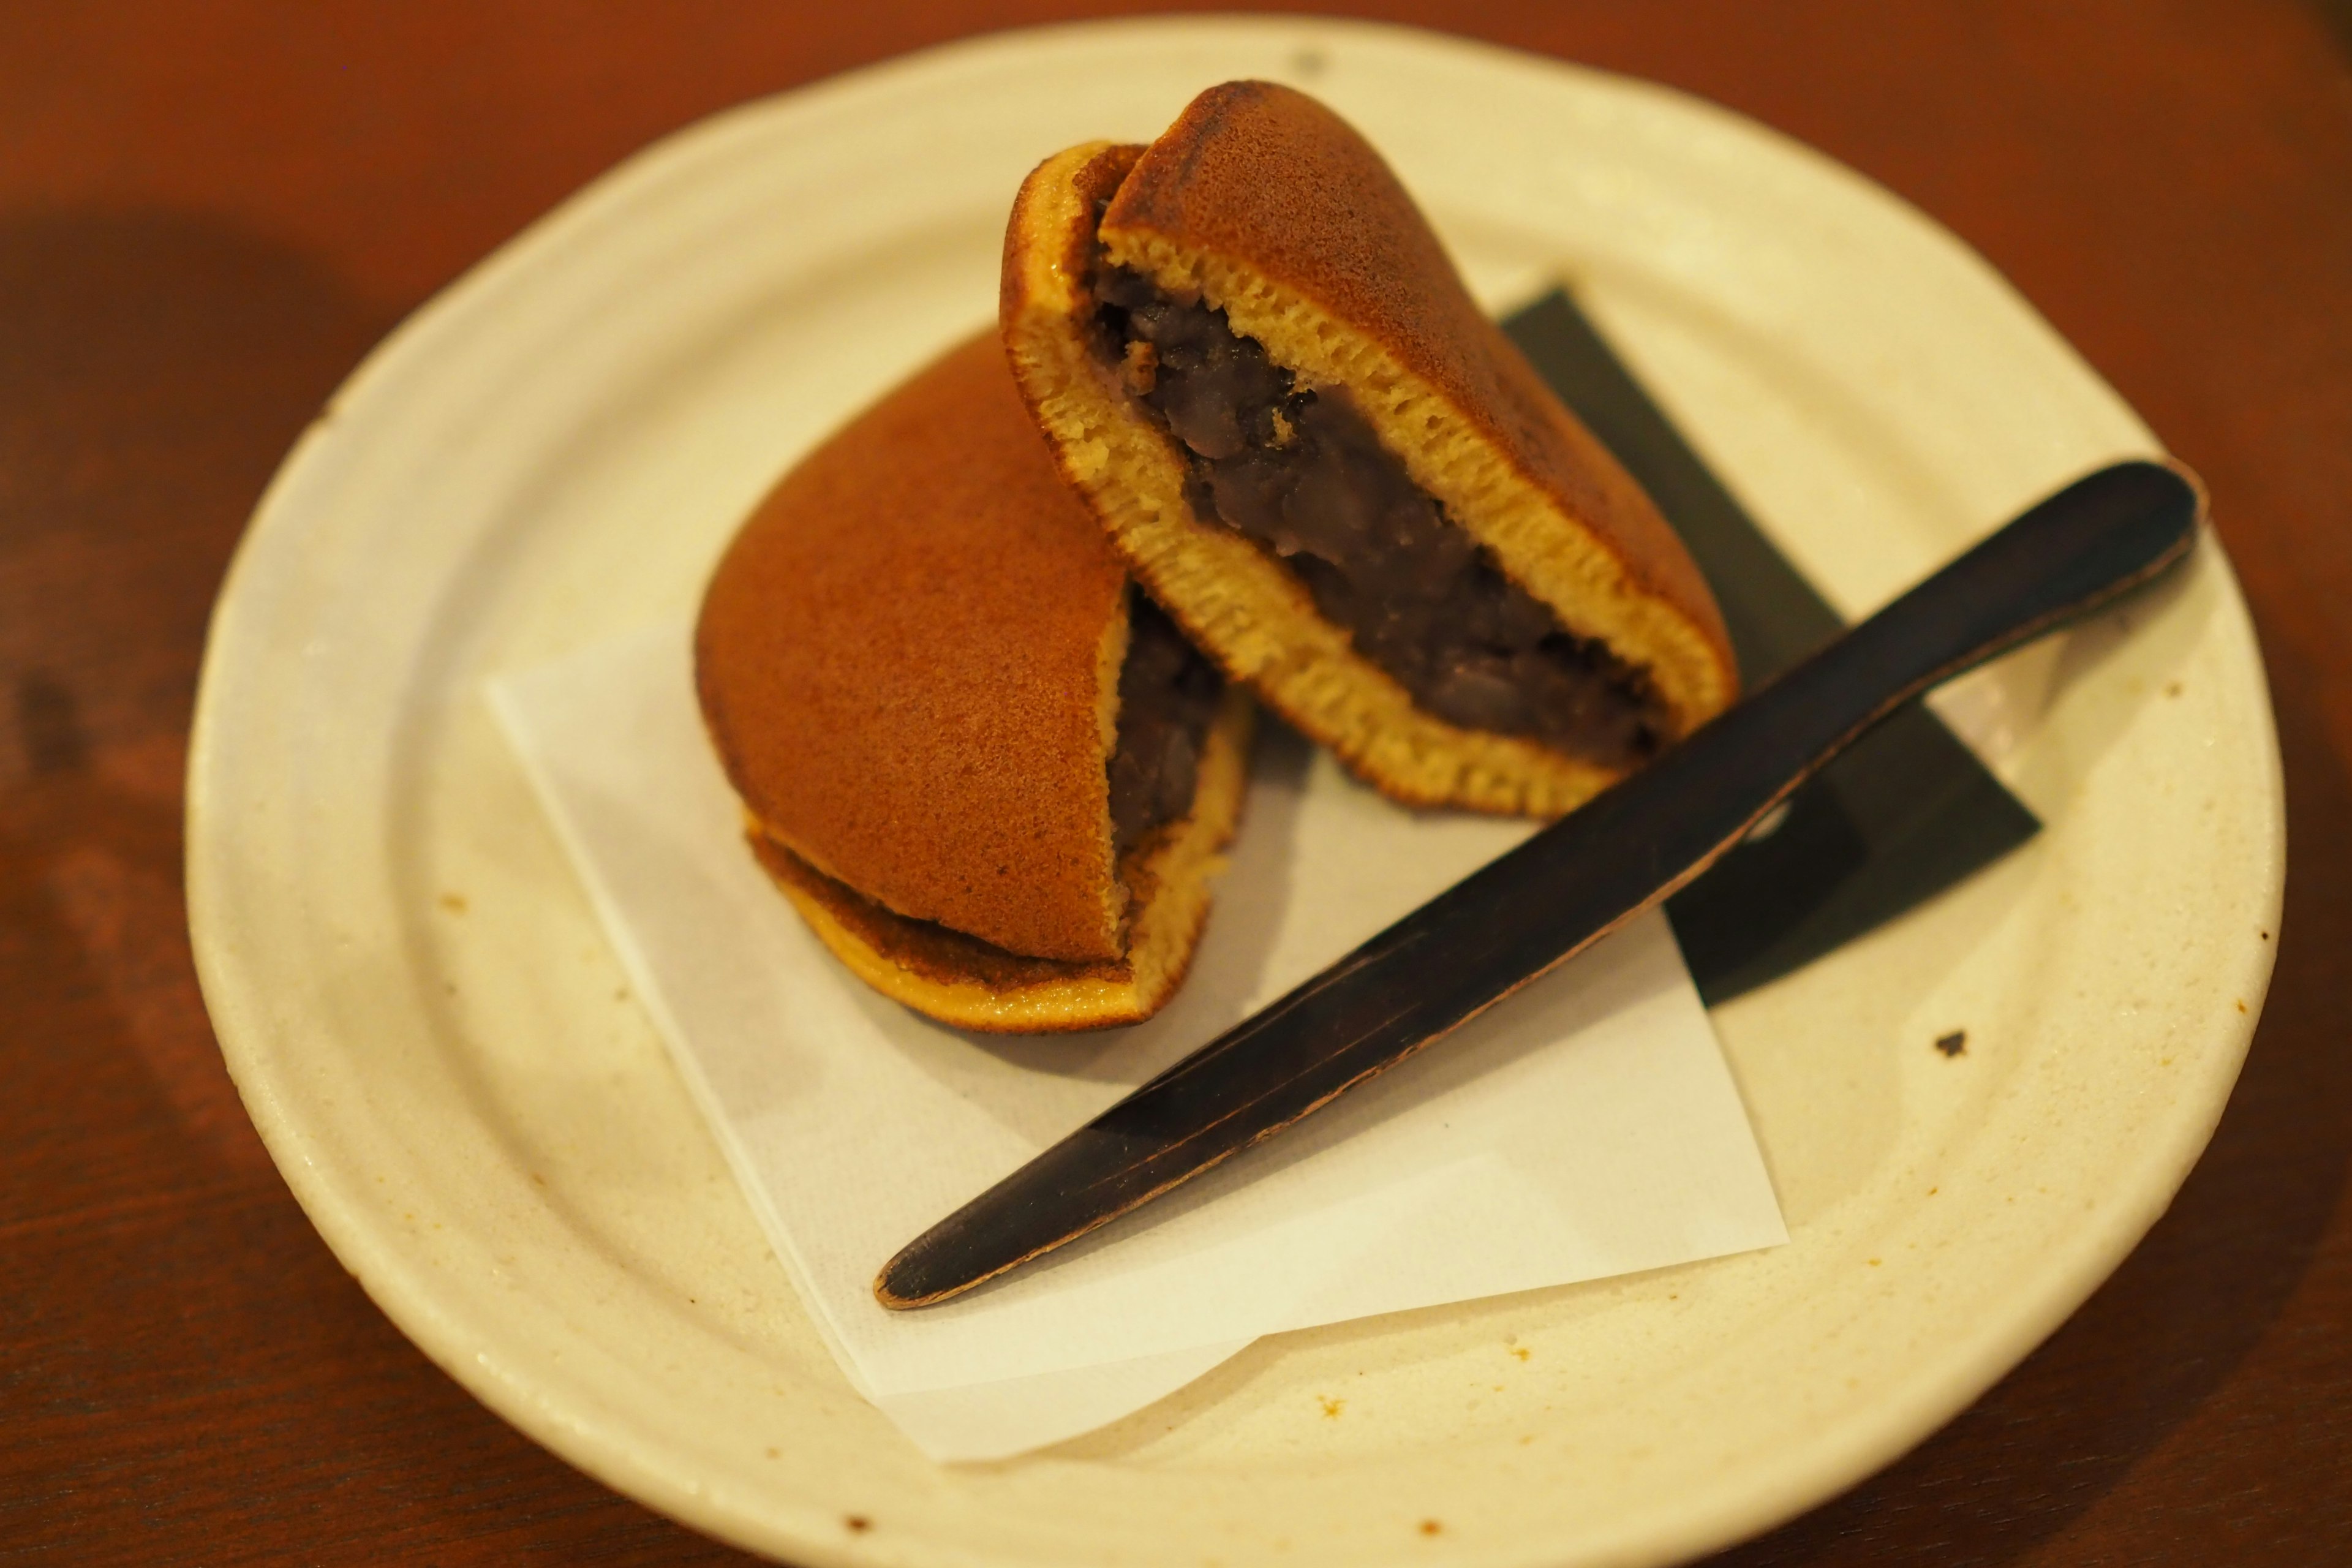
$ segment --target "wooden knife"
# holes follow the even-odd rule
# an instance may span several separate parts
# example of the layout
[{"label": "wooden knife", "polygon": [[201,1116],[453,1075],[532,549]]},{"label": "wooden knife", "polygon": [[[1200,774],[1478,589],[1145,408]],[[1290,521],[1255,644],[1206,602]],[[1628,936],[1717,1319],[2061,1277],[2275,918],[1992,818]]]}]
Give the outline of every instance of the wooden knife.
[{"label": "wooden knife", "polygon": [[1880,719],[1929,688],[2157,576],[2189,553],[2205,511],[2201,486],[2184,467],[2128,460],[2095,472],[2046,499],[1851,631],[1696,731],[1647,766],[1410,914],[1267,1007],[1193,1052],[916,1238],[881,1269],[874,1291],[884,1306],[903,1310],[942,1301],[1097,1227],[1295,1122],[1354,1085],[1418,1051],[1661,901],[1706,869],[1820,766]]}]

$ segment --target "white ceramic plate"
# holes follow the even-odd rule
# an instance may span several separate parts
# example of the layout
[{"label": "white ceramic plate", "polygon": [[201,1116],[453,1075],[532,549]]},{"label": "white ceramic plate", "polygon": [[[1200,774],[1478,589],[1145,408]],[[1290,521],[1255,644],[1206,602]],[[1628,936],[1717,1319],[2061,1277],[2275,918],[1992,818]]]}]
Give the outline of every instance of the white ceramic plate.
[{"label": "white ceramic plate", "polygon": [[2050,825],[2032,846],[1909,918],[1717,1016],[1795,1237],[1786,1248],[1653,1274],[1278,1337],[1119,1425],[1016,1462],[944,1469],[923,1461],[837,1374],[640,1012],[479,696],[483,678],[686,608],[733,520],[785,461],[905,369],[991,315],[999,231],[1015,182],[1045,153],[1095,135],[1148,139],[1202,85],[1254,74],[1309,86],[1381,144],[1489,292],[1563,273],[1755,510],[1846,611],[1864,611],[2057,482],[2153,438],[1983,262],[1884,191],[1754,125],[1661,89],[1456,42],[1368,26],[1273,20],[1090,26],[979,40],[728,113],[634,158],[484,263],[394,333],[302,440],[260,507],[220,604],[205,668],[189,784],[190,913],[207,1004],[256,1123],[323,1237],[404,1331],[505,1418],[613,1486],[716,1535],[809,1563],[1654,1563],[1761,1530],[1879,1467],[1967,1404],[2077,1306],[2160,1213],[2208,1137],[2241,1062],[2267,977],[2283,871],[2279,767],[2254,639],[2221,551],[2116,616],[2013,659],[1978,688],[1977,708],[2020,728],[2011,778]]}]

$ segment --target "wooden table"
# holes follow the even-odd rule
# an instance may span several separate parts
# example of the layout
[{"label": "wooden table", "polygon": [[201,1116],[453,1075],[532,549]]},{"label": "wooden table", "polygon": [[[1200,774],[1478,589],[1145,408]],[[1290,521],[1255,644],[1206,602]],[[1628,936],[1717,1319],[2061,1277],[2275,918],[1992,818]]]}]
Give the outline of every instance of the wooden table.
[{"label": "wooden table", "polygon": [[[273,1172],[225,1073],[191,973],[179,869],[185,732],[207,609],[248,510],[290,440],[361,354],[407,310],[565,193],[650,138],[730,103],[970,31],[1081,13],[1051,4],[869,0],[810,15],[755,0],[635,0],[609,5],[121,1],[106,6],[0,5],[0,1562],[689,1562],[740,1559],[588,1481],[493,1418],[396,1333],[335,1263]],[[2352,1065],[2344,1020],[2352,921],[2352,5],[2261,3],[1493,4],[1458,0],[1369,8],[1661,80],[1730,105],[1829,152],[1921,205],[1991,258],[2209,482],[2270,660],[2295,846],[2277,976],[2244,1077],[2213,1143],[2170,1212],[2108,1285],[2027,1363],[1908,1459],[1723,1562],[1742,1563],[2352,1561]]]}]

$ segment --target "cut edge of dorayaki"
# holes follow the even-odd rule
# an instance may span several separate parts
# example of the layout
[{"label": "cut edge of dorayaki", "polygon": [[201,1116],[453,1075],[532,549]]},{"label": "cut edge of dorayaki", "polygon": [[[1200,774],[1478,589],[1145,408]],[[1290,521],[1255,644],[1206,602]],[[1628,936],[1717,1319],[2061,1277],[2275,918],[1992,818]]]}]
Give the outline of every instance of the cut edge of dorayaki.
[{"label": "cut edge of dorayaki", "polygon": [[[1555,816],[1575,808],[1624,773],[1517,737],[1459,727],[1422,710],[1401,683],[1358,653],[1345,630],[1324,619],[1296,576],[1243,535],[1195,517],[1186,496],[1186,468],[1169,434],[1134,410],[1087,341],[1094,306],[1089,285],[1099,212],[1144,149],[1097,142],[1047,158],[1023,185],[1007,233],[1000,320],[1016,383],[1053,447],[1065,477],[1089,500],[1131,571],[1205,654],[1380,792],[1410,805],[1454,805],[1495,813]],[[1149,240],[1107,248],[1113,261],[1135,266],[1164,288],[1194,290],[1307,383],[1349,384],[1335,365],[1290,363],[1300,341],[1327,342],[1345,335],[1310,303],[1264,279],[1244,288],[1239,264],[1186,258]],[[1589,555],[1577,573],[1530,565],[1532,512],[1557,510],[1517,476],[1450,452],[1437,464],[1424,452],[1400,452],[1415,481],[1442,500],[1457,500],[1465,467],[1489,504],[1497,489],[1510,497],[1502,532],[1454,515],[1581,636],[1590,626],[1562,609],[1563,576],[1590,577]],[[1642,639],[1652,653],[1668,647],[1679,734],[1728,703],[1733,689],[1703,638],[1661,605],[1633,614],[1661,637]],[[1368,412],[1386,445],[1397,451],[1397,416],[1380,407]],[[1425,411],[1433,394],[1408,387],[1402,401]],[[1396,387],[1402,367],[1382,364],[1376,378]],[[1580,555],[1598,548],[1573,527]],[[1621,610],[1627,584],[1608,584]]]}]

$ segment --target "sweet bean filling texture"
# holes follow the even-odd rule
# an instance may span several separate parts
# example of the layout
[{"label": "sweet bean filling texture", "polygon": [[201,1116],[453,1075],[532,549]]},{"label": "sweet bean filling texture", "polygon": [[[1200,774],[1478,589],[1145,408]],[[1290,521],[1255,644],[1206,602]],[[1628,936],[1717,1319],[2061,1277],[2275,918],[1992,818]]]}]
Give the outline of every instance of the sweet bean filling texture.
[{"label": "sweet bean filling texture", "polygon": [[1321,615],[1348,631],[1357,652],[1400,682],[1421,708],[1461,727],[1517,735],[1602,766],[1633,767],[1655,753],[1667,731],[1667,712],[1645,670],[1562,628],[1549,607],[1506,578],[1478,543],[1415,484],[1340,391],[1301,387],[1253,340],[1232,332],[1223,311],[1169,295],[1139,273],[1099,261],[1095,269],[1097,349],[1139,405],[1171,433],[1188,465],[1187,497],[1197,517],[1230,527],[1272,552],[1305,584]]},{"label": "sweet bean filling texture", "polygon": [[1129,645],[1120,674],[1117,744],[1108,765],[1115,858],[1121,859],[1158,827],[1189,816],[1195,792],[1200,754],[1218,706],[1223,684],[1217,668],[1190,646],[1166,615],[1145,594],[1129,589]]}]

